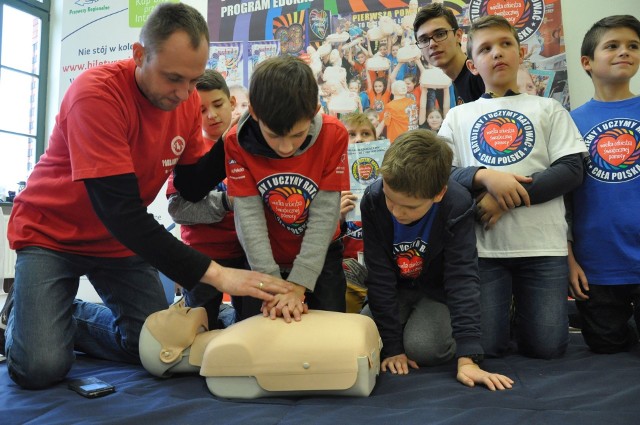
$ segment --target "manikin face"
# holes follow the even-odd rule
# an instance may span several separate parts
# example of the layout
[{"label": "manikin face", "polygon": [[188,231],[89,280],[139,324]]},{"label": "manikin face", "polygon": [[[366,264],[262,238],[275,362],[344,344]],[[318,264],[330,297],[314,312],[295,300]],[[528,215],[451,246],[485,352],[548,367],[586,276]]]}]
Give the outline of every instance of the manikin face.
[{"label": "manikin face", "polygon": [[453,29],[444,17],[437,17],[429,20],[421,25],[416,33],[416,40],[420,40],[424,37],[432,37],[437,31],[449,31],[445,40],[438,42],[431,40],[429,46],[422,48],[421,51],[424,58],[432,65],[441,68],[446,68],[460,51],[459,43],[461,42],[462,34],[461,28],[454,32],[449,30]]},{"label": "manikin face", "polygon": [[156,107],[165,111],[171,111],[177,108],[179,104],[187,100],[195,88],[196,81],[204,72],[208,57],[208,44],[204,36],[195,51],[191,45],[189,36],[184,31],[178,31],[173,34],[159,47],[157,52],[149,52],[139,43],[134,43],[133,50],[133,57],[137,67],[135,73],[136,82],[143,95]]},{"label": "manikin face", "polygon": [[640,64],[640,40],[637,34],[630,28],[623,27],[611,29],[605,32],[595,49],[593,60],[583,55],[581,62],[584,70],[591,72],[592,80],[607,83],[625,82],[632,78],[637,72]]},{"label": "manikin face", "polygon": [[224,91],[218,89],[207,91],[198,91],[201,99],[202,125],[205,137],[212,140],[217,141],[228,128],[231,122],[233,110],[236,102],[234,97],[229,98]]},{"label": "manikin face", "polygon": [[349,144],[368,142],[376,140],[376,135],[374,130],[371,125],[355,125],[357,126],[346,125],[349,137]]},{"label": "manikin face", "polygon": [[487,91],[503,94],[507,89],[517,90],[517,73],[520,65],[523,61],[524,51],[519,46],[513,34],[507,29],[496,27],[476,31],[473,38],[473,59],[466,62],[471,73],[482,76]]}]

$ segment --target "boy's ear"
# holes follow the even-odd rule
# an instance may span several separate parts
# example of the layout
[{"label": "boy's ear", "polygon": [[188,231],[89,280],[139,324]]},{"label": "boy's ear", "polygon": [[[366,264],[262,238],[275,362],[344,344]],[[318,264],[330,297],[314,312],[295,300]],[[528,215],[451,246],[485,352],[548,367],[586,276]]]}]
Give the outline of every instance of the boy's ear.
[{"label": "boy's ear", "polygon": [[458,28],[458,30],[456,30],[454,34],[457,42],[460,45],[462,45],[462,39],[464,32],[461,28]]},{"label": "boy's ear", "polygon": [[251,105],[252,104],[249,104],[248,109],[248,111],[251,117],[256,121],[258,121],[258,119]]},{"label": "boy's ear", "polygon": [[321,107],[321,105],[322,104],[318,103],[316,111],[314,115],[315,116],[319,111]]},{"label": "boy's ear", "polygon": [[519,64],[523,64],[524,60],[525,52],[525,48],[524,46],[520,46],[519,49]]},{"label": "boy's ear", "polygon": [[436,203],[440,202],[443,198],[447,191],[448,187],[448,186],[445,185],[441,192],[434,197],[433,202]]},{"label": "boy's ear", "polygon": [[583,68],[586,72],[590,72],[592,71],[591,60],[588,56],[581,56],[580,60]]},{"label": "boy's ear", "polygon": [[466,65],[470,72],[474,75],[479,75],[479,72],[475,66],[472,59],[467,59],[466,61]]},{"label": "boy's ear", "polygon": [[233,95],[229,97],[230,104],[232,109],[234,109],[236,105],[237,101],[235,97]]}]

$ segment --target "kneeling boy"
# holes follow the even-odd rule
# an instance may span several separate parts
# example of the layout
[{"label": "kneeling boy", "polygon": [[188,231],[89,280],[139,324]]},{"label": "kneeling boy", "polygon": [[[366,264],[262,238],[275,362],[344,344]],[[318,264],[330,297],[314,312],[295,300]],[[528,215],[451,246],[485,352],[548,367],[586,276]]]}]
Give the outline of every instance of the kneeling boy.
[{"label": "kneeling boy", "polygon": [[457,356],[458,371],[457,380],[470,387],[480,382],[492,390],[510,388],[514,382],[506,376],[485,372],[478,365],[483,356],[480,326],[480,299],[473,203],[469,192],[449,178],[453,153],[444,140],[427,130],[418,129],[402,134],[386,152],[380,171],[382,178],[368,188],[361,203],[365,260],[368,270],[367,284],[370,311],[377,325],[383,341],[381,370],[389,368],[392,373],[407,374],[409,367],[438,365]]}]

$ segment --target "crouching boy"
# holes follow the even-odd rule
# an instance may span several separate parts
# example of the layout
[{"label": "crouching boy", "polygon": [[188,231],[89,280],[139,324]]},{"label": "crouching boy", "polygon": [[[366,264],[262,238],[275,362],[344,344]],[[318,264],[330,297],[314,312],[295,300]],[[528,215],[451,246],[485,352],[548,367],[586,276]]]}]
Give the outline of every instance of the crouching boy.
[{"label": "crouching boy", "polygon": [[470,193],[457,183],[449,180],[453,153],[444,140],[427,130],[418,129],[402,134],[386,152],[380,171],[382,178],[368,188],[361,203],[365,260],[368,270],[367,284],[369,301],[368,308],[378,327],[383,343],[381,369],[400,374],[408,373],[409,367],[432,366],[457,358],[457,380],[466,385],[485,384],[490,390],[511,388],[513,381],[505,376],[484,371],[478,366],[483,357],[480,324],[480,299],[473,203]]}]

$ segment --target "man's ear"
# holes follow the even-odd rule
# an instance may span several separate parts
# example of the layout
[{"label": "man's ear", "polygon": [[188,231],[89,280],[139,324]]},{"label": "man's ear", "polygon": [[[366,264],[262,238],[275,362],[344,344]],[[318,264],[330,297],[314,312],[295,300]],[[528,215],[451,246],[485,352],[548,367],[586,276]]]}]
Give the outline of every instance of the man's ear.
[{"label": "man's ear", "polygon": [[467,59],[466,61],[466,65],[470,72],[474,75],[479,75],[479,72],[475,66],[472,59]]},{"label": "man's ear", "polygon": [[135,63],[137,67],[142,67],[145,57],[146,54],[145,49],[140,42],[135,42],[132,47],[133,53],[133,58]]}]

